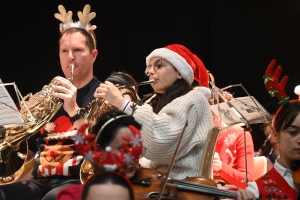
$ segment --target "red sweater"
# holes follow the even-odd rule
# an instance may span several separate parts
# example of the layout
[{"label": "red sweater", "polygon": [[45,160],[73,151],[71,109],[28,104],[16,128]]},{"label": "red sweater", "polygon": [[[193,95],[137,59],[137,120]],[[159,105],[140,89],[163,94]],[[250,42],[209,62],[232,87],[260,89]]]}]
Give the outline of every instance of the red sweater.
[{"label": "red sweater", "polygon": [[[246,172],[245,174],[246,168],[245,162],[244,139],[244,132],[243,128],[239,127],[234,127],[229,129],[221,131],[217,142],[215,152],[218,152],[222,163],[222,168],[220,171],[214,172],[214,176],[220,176],[226,181],[238,187],[239,188],[246,189],[246,183],[241,181],[246,179]],[[248,178],[248,182],[253,181],[252,177],[254,169],[254,150],[253,141],[250,133],[246,131],[246,147]]]},{"label": "red sweater", "polygon": [[83,184],[79,185],[77,185],[69,186],[61,190],[58,194],[56,198],[56,200],[80,200],[81,198],[81,193],[83,188]]}]

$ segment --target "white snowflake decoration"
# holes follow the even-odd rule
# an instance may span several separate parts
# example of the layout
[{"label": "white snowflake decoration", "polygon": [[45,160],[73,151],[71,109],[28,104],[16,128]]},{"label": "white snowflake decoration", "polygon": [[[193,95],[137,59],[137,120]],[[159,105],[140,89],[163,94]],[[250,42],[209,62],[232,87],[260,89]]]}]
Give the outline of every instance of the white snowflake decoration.
[{"label": "white snowflake decoration", "polygon": [[125,153],[124,156],[123,162],[125,162],[127,164],[134,164],[134,162],[135,158],[130,154],[129,153]]},{"label": "white snowflake decoration", "polygon": [[74,140],[76,145],[80,144],[84,144],[84,141],[85,137],[80,134],[76,134]]},{"label": "white snowflake decoration", "polygon": [[134,135],[136,136],[132,136],[131,139],[130,143],[132,146],[134,148],[138,146],[138,147],[142,145],[142,141],[140,137],[138,136],[140,135]]},{"label": "white snowflake decoration", "polygon": [[235,140],[236,136],[236,133],[230,133],[232,134],[228,134],[228,137],[227,135],[224,141],[225,145],[227,146],[232,145]]},{"label": "white snowflake decoration", "polygon": [[91,162],[95,161],[94,160],[94,155],[92,151],[91,150],[86,153],[85,151],[84,155],[85,159]]}]

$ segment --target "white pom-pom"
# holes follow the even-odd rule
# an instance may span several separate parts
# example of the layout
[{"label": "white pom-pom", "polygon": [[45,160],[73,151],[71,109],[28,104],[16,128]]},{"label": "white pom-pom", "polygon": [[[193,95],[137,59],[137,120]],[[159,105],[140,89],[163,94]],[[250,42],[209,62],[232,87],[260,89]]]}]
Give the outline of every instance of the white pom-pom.
[{"label": "white pom-pom", "polygon": [[107,146],[105,149],[106,152],[109,152],[113,149],[109,146]]},{"label": "white pom-pom", "polygon": [[211,90],[206,87],[200,86],[195,88],[197,89],[196,90],[200,91],[203,95],[204,94],[205,97],[207,98],[211,97]]},{"label": "white pom-pom", "polygon": [[295,87],[294,91],[298,96],[299,94],[299,99],[300,97],[300,85],[299,85]]}]

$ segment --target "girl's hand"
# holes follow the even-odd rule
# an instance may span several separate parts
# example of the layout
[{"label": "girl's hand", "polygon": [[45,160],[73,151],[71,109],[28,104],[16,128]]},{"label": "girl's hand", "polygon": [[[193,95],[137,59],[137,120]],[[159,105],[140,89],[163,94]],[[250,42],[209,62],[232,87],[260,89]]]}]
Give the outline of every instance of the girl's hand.
[{"label": "girl's hand", "polygon": [[212,166],[214,171],[220,171],[222,168],[222,161],[221,161],[218,153],[216,152],[215,152],[213,160],[213,162]]},{"label": "girl's hand", "polygon": [[108,81],[105,81],[105,83],[100,85],[96,90],[96,92],[94,95],[94,97],[98,98],[102,98],[108,102],[110,104],[118,108],[120,108],[125,100],[120,90],[112,83]]}]

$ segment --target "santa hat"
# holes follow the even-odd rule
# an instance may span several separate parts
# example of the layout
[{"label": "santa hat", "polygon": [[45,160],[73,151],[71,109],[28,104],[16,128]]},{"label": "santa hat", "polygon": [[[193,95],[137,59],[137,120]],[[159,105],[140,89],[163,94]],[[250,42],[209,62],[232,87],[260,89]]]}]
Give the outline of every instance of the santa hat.
[{"label": "santa hat", "polygon": [[179,44],[173,44],[162,48],[156,49],[150,53],[151,54],[146,57],[146,63],[148,67],[151,58],[156,57],[161,57],[165,59],[173,65],[180,73],[184,80],[188,82],[191,85],[194,79],[198,81],[200,85],[208,88],[209,80],[209,76],[205,67],[201,60],[194,54],[188,49],[184,46]]},{"label": "santa hat", "polygon": [[52,122],[48,122],[45,126],[45,128],[41,129],[41,133],[43,134],[45,129],[48,133],[48,134],[46,138],[43,139],[47,140],[51,140],[51,139],[55,140],[62,139],[66,139],[71,138],[75,136],[77,132],[77,130],[74,130],[73,127],[72,122],[71,122],[69,117],[65,116],[61,116],[56,119],[56,120]]}]

